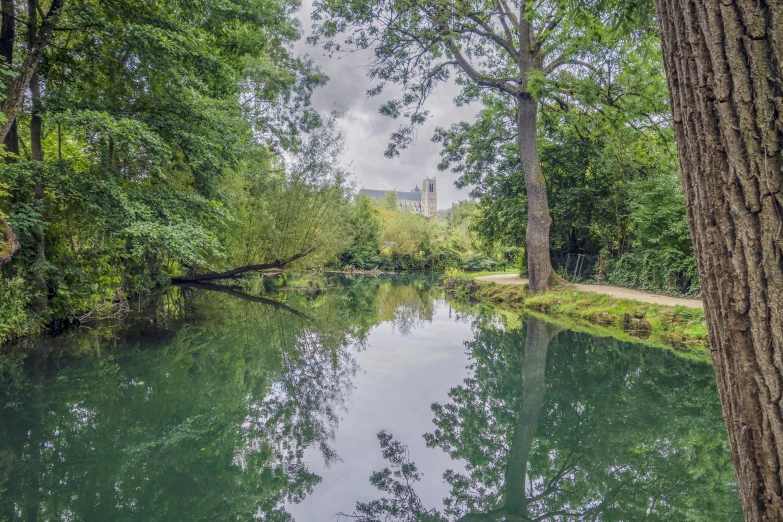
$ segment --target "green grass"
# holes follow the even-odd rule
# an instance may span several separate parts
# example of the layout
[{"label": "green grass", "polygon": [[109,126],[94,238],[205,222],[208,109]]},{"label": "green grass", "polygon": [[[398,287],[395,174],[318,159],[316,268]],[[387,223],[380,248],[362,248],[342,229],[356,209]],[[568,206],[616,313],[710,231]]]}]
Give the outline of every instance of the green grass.
[{"label": "green grass", "polygon": [[675,348],[678,352],[689,353],[700,359],[709,359],[709,351],[707,347],[707,330],[703,309],[679,306],[673,307],[639,302],[631,299],[619,299],[604,295],[579,291],[567,287],[532,296],[527,296],[527,285],[507,285],[475,280],[473,274],[463,277],[452,273],[447,281],[447,288],[451,295],[458,299],[482,302],[517,311],[536,312],[559,318],[568,318],[571,327],[577,326],[625,340]]},{"label": "green grass", "polygon": [[472,279],[479,277],[493,275],[505,275],[509,274],[518,275],[518,270],[512,267],[505,270],[476,271],[478,272],[463,272],[466,276]]}]

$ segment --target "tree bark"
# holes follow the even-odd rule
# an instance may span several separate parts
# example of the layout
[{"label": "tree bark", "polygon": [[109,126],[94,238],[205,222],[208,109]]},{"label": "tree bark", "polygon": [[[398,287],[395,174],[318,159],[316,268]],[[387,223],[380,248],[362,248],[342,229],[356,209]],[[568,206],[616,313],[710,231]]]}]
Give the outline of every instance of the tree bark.
[{"label": "tree bark", "polygon": [[537,293],[547,290],[553,273],[550,256],[549,239],[551,220],[549,213],[546,183],[541,167],[538,151],[537,138],[537,120],[538,102],[528,94],[524,93],[517,97],[517,112],[516,119],[521,166],[524,174],[528,208],[528,223],[526,233],[526,249],[530,292]]},{"label": "tree bark", "polygon": [[[43,167],[35,170],[37,176],[34,187],[34,195],[35,199],[34,206],[40,225],[34,232],[36,247],[35,277],[36,285],[36,307],[40,313],[46,309],[48,302],[48,292],[46,274],[45,238],[43,226],[44,216],[44,194]],[[38,72],[34,71],[30,80],[31,112],[30,130],[31,160],[35,162],[42,162],[44,158],[42,143],[42,120],[40,114],[40,86]],[[36,0],[28,0],[28,15],[29,19],[28,34],[28,42],[31,53],[34,48],[38,39],[38,32]]]},{"label": "tree bark", "polygon": [[656,0],[690,229],[693,236],[712,353],[745,517],[749,521],[783,521],[783,158],[783,3],[779,0]]},{"label": "tree bark", "polygon": [[[15,11],[14,0],[0,0],[0,7],[2,10],[2,23],[0,29],[0,54],[7,65],[12,67],[13,63],[13,49],[15,38],[15,22],[14,15]],[[19,151],[17,127],[15,120],[9,129],[9,131],[3,141],[7,152],[17,155]],[[10,79],[5,82],[5,88],[10,89],[12,82]],[[7,161],[13,161],[12,157]]]},{"label": "tree bark", "polygon": [[0,107],[0,111],[5,115],[6,121],[0,124],[0,138],[4,141],[14,122],[25,91],[28,87],[51,37],[56,22],[62,10],[65,0],[53,0],[51,5],[41,24],[40,29],[37,33],[37,37],[21,66],[16,77],[8,90],[6,98]]}]

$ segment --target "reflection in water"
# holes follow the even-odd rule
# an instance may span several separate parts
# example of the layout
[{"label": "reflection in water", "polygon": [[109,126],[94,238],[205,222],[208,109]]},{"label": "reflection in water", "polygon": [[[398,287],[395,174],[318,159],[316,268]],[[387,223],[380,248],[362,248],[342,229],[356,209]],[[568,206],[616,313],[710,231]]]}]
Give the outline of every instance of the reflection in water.
[{"label": "reflection in water", "polygon": [[[357,374],[371,332],[380,322],[393,324],[392,344],[438,343],[457,357],[467,334],[445,322],[437,333],[429,332],[441,293],[431,279],[409,276],[401,278],[332,279],[328,291],[316,296],[285,291],[283,306],[207,289],[187,289],[161,302],[161,308],[114,328],[102,327],[29,342],[24,350],[0,354],[0,520],[293,520],[289,508],[323,486],[303,455],[316,449],[326,466],[351,466],[350,461],[370,461],[370,455],[337,455],[340,421],[348,407]],[[434,429],[428,417],[405,429],[425,435],[426,445],[454,459],[454,470],[444,474],[452,492],[441,507],[418,498],[415,483],[421,477],[404,445],[382,432],[383,455],[392,466],[371,478],[385,498],[358,504],[355,516],[368,520],[522,520],[732,520],[740,516],[712,369],[658,350],[562,331],[534,318],[508,329],[491,312],[468,310],[437,320],[470,322],[473,334],[465,358],[451,361],[452,367],[470,363],[470,377],[449,393],[449,403],[433,405]],[[361,397],[382,406],[398,398]],[[381,371],[370,379],[390,379]],[[322,520],[333,520],[333,512],[323,513]]]},{"label": "reflection in water", "polygon": [[357,502],[355,511],[341,517],[360,520],[438,521],[651,520],[743,520],[725,443],[726,436],[709,366],[683,361],[666,352],[557,330],[543,320],[530,316],[524,328],[508,331],[479,316],[475,324],[475,338],[465,344],[475,359],[475,375],[450,392],[450,404],[433,404],[435,431],[424,434],[428,446],[445,451],[451,458],[466,463],[466,473],[448,471],[443,475],[452,488],[442,510],[426,507],[416,493],[415,483],[422,479],[405,446],[383,430],[378,436],[384,457],[391,466],[372,475],[370,482],[385,495],[376,501]]},{"label": "reflection in water", "polygon": [[398,281],[371,279],[336,283],[340,288],[313,299],[295,292],[286,293],[283,307],[220,293],[188,290],[171,304],[166,315],[142,318],[120,329],[79,330],[63,337],[36,341],[42,346],[25,346],[42,357],[4,356],[0,367],[4,378],[0,414],[0,520],[289,520],[284,505],[301,501],[321,479],[307,470],[301,459],[304,448],[318,446],[326,462],[336,459],[332,445],[339,414],[356,372],[355,349],[362,349],[368,331],[381,321],[395,320],[402,331],[431,314],[438,291],[427,278]]}]

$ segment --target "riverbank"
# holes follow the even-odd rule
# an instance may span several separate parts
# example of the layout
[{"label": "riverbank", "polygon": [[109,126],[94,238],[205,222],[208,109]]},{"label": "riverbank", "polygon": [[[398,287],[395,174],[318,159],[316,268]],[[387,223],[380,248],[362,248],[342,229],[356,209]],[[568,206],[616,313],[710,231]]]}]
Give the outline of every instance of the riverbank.
[{"label": "riverbank", "polygon": [[[629,299],[645,303],[662,305],[667,306],[682,306],[703,309],[703,302],[699,299],[685,298],[658,294],[632,289],[614,286],[583,284],[569,284],[573,288],[583,292],[596,293],[622,299]],[[516,274],[504,273],[495,273],[488,275],[481,275],[474,277],[472,273],[470,277],[482,281],[487,281],[501,284],[528,285],[528,280]]]},{"label": "riverbank", "polygon": [[590,330],[600,330],[603,334],[622,339],[673,348],[681,352],[690,353],[700,359],[709,360],[707,330],[703,311],[700,307],[678,304],[682,301],[688,302],[692,300],[642,293],[648,300],[663,298],[674,304],[665,304],[596,293],[595,290],[583,290],[576,285],[569,285],[533,296],[527,295],[527,286],[523,283],[499,283],[484,276],[476,278],[466,274],[450,274],[445,283],[447,294],[459,300],[490,304],[515,311],[531,311],[564,318]]}]

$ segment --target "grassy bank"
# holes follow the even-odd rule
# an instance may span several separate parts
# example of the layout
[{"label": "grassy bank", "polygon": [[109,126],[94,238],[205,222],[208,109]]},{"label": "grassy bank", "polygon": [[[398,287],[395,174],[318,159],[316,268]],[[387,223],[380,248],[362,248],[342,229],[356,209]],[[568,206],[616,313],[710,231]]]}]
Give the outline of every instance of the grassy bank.
[{"label": "grassy bank", "polygon": [[709,359],[709,351],[707,347],[707,331],[703,310],[696,308],[663,306],[580,291],[567,287],[532,296],[527,295],[527,285],[506,285],[476,280],[464,274],[451,274],[446,278],[446,288],[449,295],[457,300],[490,304],[510,310],[542,313],[555,318],[568,318],[569,328],[586,329],[598,335],[608,335],[626,340],[659,346],[670,347],[684,353],[689,353],[700,359]]}]

